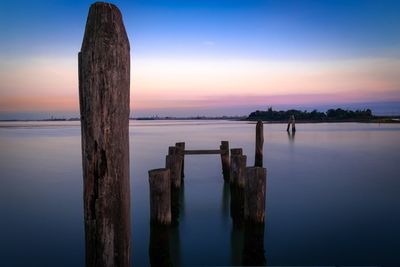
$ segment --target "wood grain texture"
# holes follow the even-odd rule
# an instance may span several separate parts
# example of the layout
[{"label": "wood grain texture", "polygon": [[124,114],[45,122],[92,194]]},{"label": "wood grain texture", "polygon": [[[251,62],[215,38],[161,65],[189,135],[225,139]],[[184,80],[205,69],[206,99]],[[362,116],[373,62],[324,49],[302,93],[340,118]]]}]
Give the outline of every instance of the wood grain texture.
[{"label": "wood grain texture", "polygon": [[234,154],[231,155],[230,168],[230,182],[235,186],[242,188],[246,187],[245,186],[246,167],[247,157],[246,155]]},{"label": "wood grain texture", "polygon": [[263,148],[264,140],[263,127],[263,123],[262,121],[258,121],[256,125],[256,133],[255,152],[255,166],[258,167],[262,167],[263,165]]},{"label": "wood grain texture", "polygon": [[79,91],[81,122],[83,174],[84,184],[84,212],[86,255],[86,266],[130,266],[131,257],[130,200],[129,151],[129,134],[128,130],[130,106],[130,46],[120,12],[116,6],[106,3],[95,3],[90,8],[87,20],[82,46],[79,55]]},{"label": "wood grain texture", "polygon": [[244,212],[245,220],[254,223],[264,223],[265,217],[265,206],[266,184],[266,169],[261,167],[247,167],[246,170],[245,198]]},{"label": "wood grain texture", "polygon": [[177,154],[166,155],[166,169],[167,167],[170,171],[171,182],[171,186],[175,188],[180,188],[181,186],[181,166],[182,162],[181,160],[181,156]]},{"label": "wood grain texture", "polygon": [[222,170],[224,181],[229,182],[230,180],[230,166],[229,147],[229,142],[227,141],[221,141],[220,149],[221,151],[221,156]]},{"label": "wood grain texture", "polygon": [[198,155],[215,154],[221,154],[225,153],[225,150],[185,150],[184,153],[186,155]]},{"label": "wood grain texture", "polygon": [[174,145],[177,147],[179,154],[181,157],[181,162],[182,160],[181,167],[181,179],[185,178],[184,177],[184,156],[185,146],[185,142],[178,142]]},{"label": "wood grain texture", "polygon": [[151,222],[163,225],[167,225],[171,224],[171,187],[170,170],[166,168],[162,168],[158,169],[154,169],[149,171],[150,199],[150,216]]}]

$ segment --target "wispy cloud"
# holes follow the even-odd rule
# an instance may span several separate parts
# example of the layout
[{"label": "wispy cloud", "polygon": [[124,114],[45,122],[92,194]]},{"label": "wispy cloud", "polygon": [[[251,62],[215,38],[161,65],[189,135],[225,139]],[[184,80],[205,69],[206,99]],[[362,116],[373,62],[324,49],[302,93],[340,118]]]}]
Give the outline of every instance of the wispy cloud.
[{"label": "wispy cloud", "polygon": [[215,44],[215,42],[213,41],[207,40],[209,41],[204,41],[201,43],[205,46],[214,46]]}]

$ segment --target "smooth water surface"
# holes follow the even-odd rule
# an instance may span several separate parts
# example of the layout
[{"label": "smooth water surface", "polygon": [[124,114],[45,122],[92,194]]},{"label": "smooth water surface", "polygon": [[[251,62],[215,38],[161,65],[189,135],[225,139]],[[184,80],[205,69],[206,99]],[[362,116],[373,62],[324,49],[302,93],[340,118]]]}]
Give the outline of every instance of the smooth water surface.
[{"label": "smooth water surface", "polygon": [[[264,163],[268,172],[264,246],[267,265],[400,265],[400,178],[398,169],[400,164],[400,124],[370,124],[343,123],[339,124],[297,124],[297,135],[288,135],[284,124],[264,124]],[[0,126],[0,266],[84,266],[84,241],[81,154],[79,122],[2,122]],[[173,265],[240,265],[242,261],[244,231],[233,228],[230,216],[229,187],[223,181],[219,155],[185,156],[185,176],[180,215],[180,225],[169,232],[170,254]],[[229,140],[231,148],[242,147],[250,166],[254,163],[255,124],[245,122],[213,121],[132,121],[130,127],[130,138],[133,262],[135,266],[149,266],[149,239],[150,235],[148,170],[164,166],[168,147],[179,141],[186,141],[186,149],[218,149],[221,140]]]}]

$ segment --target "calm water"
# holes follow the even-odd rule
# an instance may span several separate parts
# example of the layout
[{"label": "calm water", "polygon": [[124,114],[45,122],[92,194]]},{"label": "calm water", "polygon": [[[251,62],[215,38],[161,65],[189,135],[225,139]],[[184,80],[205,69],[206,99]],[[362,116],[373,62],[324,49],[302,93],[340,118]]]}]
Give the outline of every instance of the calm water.
[{"label": "calm water", "polygon": [[[298,124],[295,137],[288,136],[283,124],[264,124],[264,164],[267,168],[267,216],[264,239],[265,256],[268,265],[400,265],[400,125],[342,123],[344,124]],[[80,128],[78,122],[35,122],[31,123],[0,123],[0,266],[84,266],[84,243]],[[243,230],[233,229],[229,209],[229,188],[222,180],[220,159],[218,155],[185,156],[185,179],[179,227],[171,230],[169,239],[171,260],[176,265],[237,265],[241,263],[244,240]],[[243,122],[211,121],[150,121],[146,122],[132,122],[130,129],[131,182],[133,230],[133,262],[135,266],[149,266],[149,202],[148,169],[163,167],[168,147],[178,141],[185,141],[187,149],[217,149],[221,140],[229,140],[231,147],[242,147],[250,165],[254,162],[254,125]]]}]

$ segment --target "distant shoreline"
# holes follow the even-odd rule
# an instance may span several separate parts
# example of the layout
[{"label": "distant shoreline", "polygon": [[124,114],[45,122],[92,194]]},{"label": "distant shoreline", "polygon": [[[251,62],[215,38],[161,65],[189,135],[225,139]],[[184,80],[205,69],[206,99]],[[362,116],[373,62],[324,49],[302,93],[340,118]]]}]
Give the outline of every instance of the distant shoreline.
[{"label": "distant shoreline", "polygon": [[[374,116],[374,118],[365,120],[359,119],[328,120],[302,120],[296,119],[296,123],[304,124],[309,123],[400,123],[400,116]],[[133,118],[129,118],[130,121],[171,121],[175,120],[181,121],[196,120],[200,121],[205,120],[215,120],[238,121],[256,122],[260,119],[251,119],[246,116],[240,117],[223,117],[195,117],[197,118],[189,117],[180,118],[168,117],[159,117],[155,118],[149,117]],[[16,119],[0,120],[0,122],[66,122],[81,121],[77,118],[70,118],[68,119],[37,119],[33,120],[27,119]],[[264,123],[271,124],[288,123],[288,120],[267,120],[261,119]]]}]

